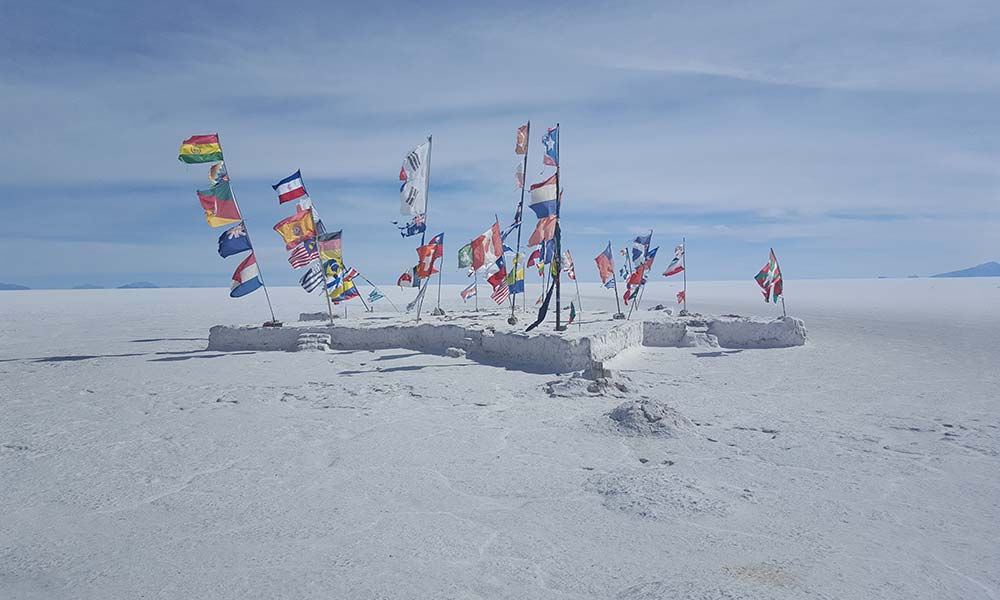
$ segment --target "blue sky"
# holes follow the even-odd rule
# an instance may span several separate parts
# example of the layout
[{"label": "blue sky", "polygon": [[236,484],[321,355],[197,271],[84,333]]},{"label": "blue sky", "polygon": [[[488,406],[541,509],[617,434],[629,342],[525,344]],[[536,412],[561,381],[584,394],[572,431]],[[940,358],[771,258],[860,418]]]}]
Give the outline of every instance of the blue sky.
[{"label": "blue sky", "polygon": [[227,286],[238,259],[220,259],[214,249],[220,232],[206,226],[193,191],[206,186],[205,166],[184,166],[175,157],[181,140],[192,134],[220,132],[232,180],[269,284],[295,283],[273,224],[291,210],[279,206],[269,185],[298,168],[328,225],[344,229],[346,259],[374,279],[390,282],[415,261],[414,241],[401,239],[390,222],[398,218],[398,171],[403,155],[430,133],[434,135],[429,229],[446,232],[448,282],[465,281],[453,264],[456,248],[489,227],[495,213],[508,223],[516,206],[514,130],[528,118],[534,125],[528,180],[542,180],[539,139],[544,127],[561,122],[565,237],[584,280],[597,279],[591,260],[610,239],[618,247],[639,232],[654,228],[654,242],[669,248],[686,235],[691,279],[751,278],[774,246],[787,278],[931,274],[1000,258],[1000,41],[1000,8],[994,2],[866,2],[585,3],[302,3],[283,8],[251,3],[3,3],[4,36],[0,37],[1,168],[7,187],[0,209],[0,281],[51,287],[149,280],[165,285]]}]

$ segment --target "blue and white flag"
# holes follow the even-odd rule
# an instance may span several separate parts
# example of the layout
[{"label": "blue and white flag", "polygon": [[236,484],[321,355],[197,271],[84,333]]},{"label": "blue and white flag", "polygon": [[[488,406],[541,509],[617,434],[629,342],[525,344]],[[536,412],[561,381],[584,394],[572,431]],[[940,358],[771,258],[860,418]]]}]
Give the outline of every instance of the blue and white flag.
[{"label": "blue and white flag", "polygon": [[425,217],[422,213],[414,216],[409,222],[401,224],[396,221],[391,222],[400,230],[401,237],[408,237],[424,233],[426,229],[425,221]]},{"label": "blue and white flag", "polygon": [[223,258],[237,254],[244,251],[253,250],[249,240],[244,223],[240,222],[222,233],[218,241],[218,252]]},{"label": "blue and white flag", "polygon": [[300,279],[300,284],[306,292],[312,293],[322,282],[323,278],[322,271],[319,265],[314,263],[310,265],[307,271]]},{"label": "blue and white flag", "polygon": [[546,134],[542,137],[542,142],[545,148],[545,154],[543,161],[545,165],[554,166],[558,167],[559,160],[558,153],[558,136],[559,132],[557,127],[548,129]]},{"label": "blue and white flag", "polygon": [[652,232],[648,234],[638,236],[634,239],[631,254],[631,259],[632,265],[636,268],[645,262],[646,260],[650,245]]},{"label": "blue and white flag", "polygon": [[373,289],[369,295],[369,302],[373,303],[383,298],[385,296],[376,289]]}]

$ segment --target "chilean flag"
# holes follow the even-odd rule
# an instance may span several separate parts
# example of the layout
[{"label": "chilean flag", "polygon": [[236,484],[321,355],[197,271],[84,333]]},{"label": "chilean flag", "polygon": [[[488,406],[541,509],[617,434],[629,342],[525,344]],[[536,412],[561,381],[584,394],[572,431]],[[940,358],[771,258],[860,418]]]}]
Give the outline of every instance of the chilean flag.
[{"label": "chilean flag", "polygon": [[296,172],[280,181],[276,184],[272,185],[273,188],[278,194],[280,204],[302,198],[309,199],[308,195],[304,187],[299,169]]},{"label": "chilean flag", "polygon": [[238,266],[232,277],[230,296],[235,298],[246,295],[257,289],[263,285],[256,261],[255,255],[252,251],[249,256]]}]

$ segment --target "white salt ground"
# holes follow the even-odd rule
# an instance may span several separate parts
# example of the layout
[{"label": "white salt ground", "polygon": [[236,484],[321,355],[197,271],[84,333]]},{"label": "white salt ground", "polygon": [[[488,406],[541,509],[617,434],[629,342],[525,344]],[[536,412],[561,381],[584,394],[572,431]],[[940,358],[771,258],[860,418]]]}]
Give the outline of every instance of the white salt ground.
[{"label": "white salt ground", "polygon": [[[262,293],[231,301],[224,290],[150,290],[2,292],[0,303],[0,598],[630,598],[1000,598],[1000,406],[1000,279],[948,280],[793,281],[786,289],[789,313],[806,321],[810,339],[805,347],[739,351],[716,348],[642,348],[612,360],[629,397],[608,393],[548,394],[553,377],[405,350],[309,352],[206,352],[209,326],[266,320]],[[606,415],[628,399],[661,401],[691,423],[690,431],[677,436],[616,435]],[[780,307],[762,304],[753,282],[690,282],[690,309],[709,314],[780,315]],[[273,289],[279,319],[322,309],[321,300],[294,289]],[[584,311],[614,308],[609,293],[584,284]],[[658,284],[649,288],[642,305],[671,304],[677,284]],[[386,289],[397,304],[413,292]],[[458,286],[445,286],[445,298],[457,297]]]}]

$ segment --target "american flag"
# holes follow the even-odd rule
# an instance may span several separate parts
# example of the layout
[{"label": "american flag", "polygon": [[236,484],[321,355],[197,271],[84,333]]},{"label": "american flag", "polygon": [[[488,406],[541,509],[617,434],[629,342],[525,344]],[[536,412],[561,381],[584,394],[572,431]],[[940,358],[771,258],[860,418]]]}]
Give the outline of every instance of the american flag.
[{"label": "american flag", "polygon": [[295,248],[291,253],[288,260],[294,270],[307,266],[310,262],[319,258],[317,246],[315,240],[307,240]]},{"label": "american flag", "polygon": [[504,282],[498,286],[492,293],[491,297],[499,306],[507,302],[509,298],[509,286]]}]

